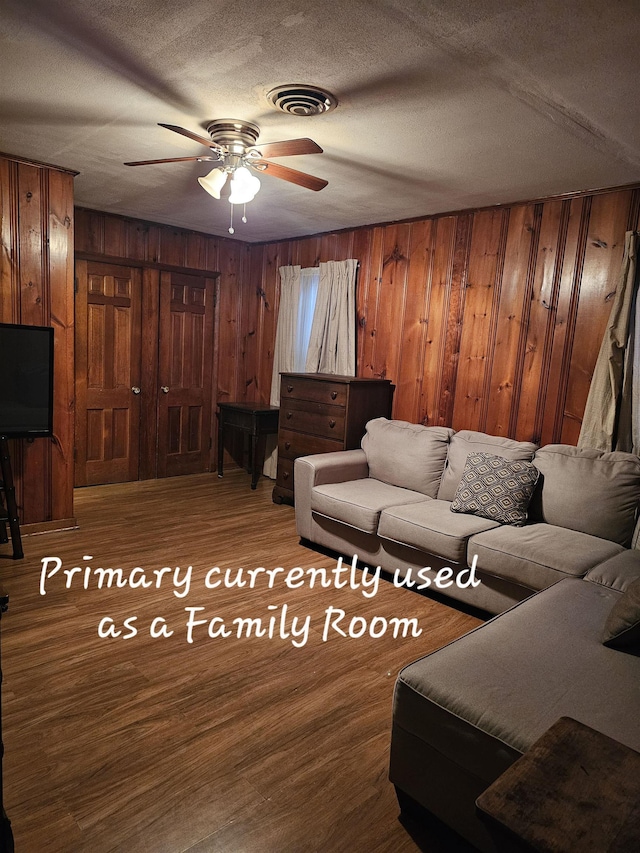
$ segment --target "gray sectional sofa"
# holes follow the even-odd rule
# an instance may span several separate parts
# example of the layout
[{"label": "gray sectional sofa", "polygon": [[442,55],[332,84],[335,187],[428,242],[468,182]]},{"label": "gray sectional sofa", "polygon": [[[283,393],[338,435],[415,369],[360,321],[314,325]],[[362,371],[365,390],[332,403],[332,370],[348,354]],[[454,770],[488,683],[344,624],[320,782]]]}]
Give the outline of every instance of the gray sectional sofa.
[{"label": "gray sectional sofa", "polygon": [[[392,572],[408,573],[443,593],[497,615],[467,635],[404,668],[397,680],[394,700],[390,771],[403,810],[428,809],[481,850],[493,851],[493,843],[475,813],[474,800],[560,716],[572,717],[640,751],[640,647],[628,645],[616,649],[602,643],[608,616],[619,601],[626,606],[632,590],[638,600],[640,550],[636,550],[640,491],[640,458],[626,453],[605,453],[558,444],[543,447],[479,433],[376,419],[368,424],[361,449],[299,458],[294,465],[297,533],[305,540]],[[522,527],[471,512],[456,512],[471,460],[484,453],[536,468],[539,476]]]},{"label": "gray sectional sofa", "polygon": [[[551,445],[538,449],[536,445],[465,430],[457,432],[443,427],[429,427],[381,418],[369,421],[361,449],[301,457],[294,466],[297,532],[303,539],[392,572],[423,569],[421,576],[436,585],[438,573],[445,565],[454,571],[447,587],[437,586],[441,592],[494,614],[565,577],[583,577],[590,569],[630,547],[635,536],[640,488],[640,459],[630,454],[582,450],[566,445]],[[525,526],[517,527],[472,514],[450,511],[469,453],[490,453],[509,460],[531,462],[541,472]],[[478,586],[469,585],[469,569],[474,562]]]}]

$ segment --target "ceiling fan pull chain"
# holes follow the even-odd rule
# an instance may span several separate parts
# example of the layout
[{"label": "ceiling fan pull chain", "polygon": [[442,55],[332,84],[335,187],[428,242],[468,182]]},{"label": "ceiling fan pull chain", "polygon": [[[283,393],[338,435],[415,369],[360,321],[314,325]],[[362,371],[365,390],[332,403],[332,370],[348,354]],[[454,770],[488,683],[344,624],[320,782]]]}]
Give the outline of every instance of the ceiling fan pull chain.
[{"label": "ceiling fan pull chain", "polygon": [[242,222],[246,224],[247,223],[246,210],[246,203],[244,203],[243,206],[243,211]]},{"label": "ceiling fan pull chain", "polygon": [[229,234],[234,234],[233,219],[233,204],[230,204],[230,226],[228,230]]}]

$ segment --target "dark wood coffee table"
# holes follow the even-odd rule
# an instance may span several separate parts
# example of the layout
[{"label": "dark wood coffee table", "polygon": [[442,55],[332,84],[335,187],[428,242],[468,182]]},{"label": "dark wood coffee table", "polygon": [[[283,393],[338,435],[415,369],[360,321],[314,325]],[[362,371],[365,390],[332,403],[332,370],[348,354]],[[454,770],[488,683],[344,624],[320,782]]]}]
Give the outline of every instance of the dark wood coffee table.
[{"label": "dark wood coffee table", "polygon": [[485,823],[499,851],[533,851],[551,853],[628,853],[640,850],[640,753],[569,717],[562,717],[519,759],[498,778],[476,801],[479,816]]}]

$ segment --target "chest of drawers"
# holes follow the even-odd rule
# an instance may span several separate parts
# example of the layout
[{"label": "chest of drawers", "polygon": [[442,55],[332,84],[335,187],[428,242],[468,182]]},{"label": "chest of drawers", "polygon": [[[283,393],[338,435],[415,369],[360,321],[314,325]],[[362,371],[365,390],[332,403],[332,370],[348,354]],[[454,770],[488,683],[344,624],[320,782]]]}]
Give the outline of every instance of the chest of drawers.
[{"label": "chest of drawers", "polygon": [[293,503],[294,495],[293,469],[295,459],[299,456],[332,451],[358,448],[368,421],[377,417],[391,417],[392,400],[394,387],[389,380],[320,374],[282,373],[281,378],[280,408],[278,441],[278,463],[276,484],[273,491],[273,500],[277,503]]}]

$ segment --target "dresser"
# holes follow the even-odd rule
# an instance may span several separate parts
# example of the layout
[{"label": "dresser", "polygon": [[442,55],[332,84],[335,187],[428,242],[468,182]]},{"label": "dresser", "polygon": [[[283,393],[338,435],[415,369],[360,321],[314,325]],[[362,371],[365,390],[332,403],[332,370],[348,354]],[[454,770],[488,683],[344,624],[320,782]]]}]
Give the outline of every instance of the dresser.
[{"label": "dresser", "polygon": [[377,417],[391,417],[392,400],[394,388],[390,380],[353,377],[328,374],[281,373],[280,409],[278,439],[278,461],[276,485],[273,490],[273,501],[277,503],[294,503],[294,461],[299,456],[358,448],[365,431],[366,422]]}]

